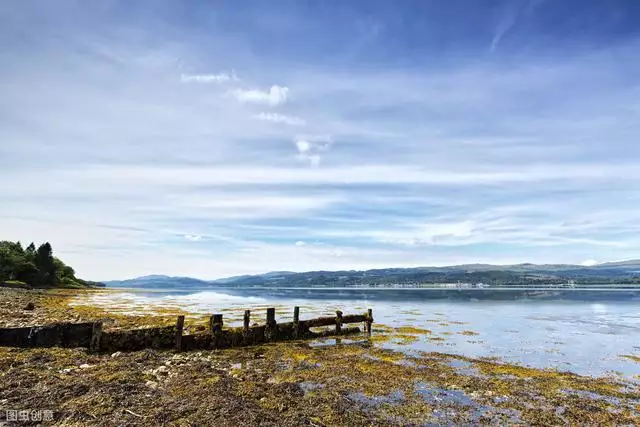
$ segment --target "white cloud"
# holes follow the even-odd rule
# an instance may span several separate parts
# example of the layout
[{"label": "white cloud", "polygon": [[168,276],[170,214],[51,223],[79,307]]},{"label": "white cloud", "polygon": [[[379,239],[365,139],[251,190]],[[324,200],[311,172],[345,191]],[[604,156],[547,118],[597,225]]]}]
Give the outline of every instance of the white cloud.
[{"label": "white cloud", "polygon": [[239,102],[246,103],[265,104],[271,106],[275,106],[283,104],[287,101],[289,88],[274,85],[267,91],[262,91],[258,89],[247,89],[249,90],[240,89],[230,92]]},{"label": "white cloud", "polygon": [[296,243],[295,241],[295,246],[305,246],[306,244],[306,242],[302,241],[297,241]]},{"label": "white cloud", "polygon": [[586,266],[588,267],[598,265],[599,263],[598,261],[591,259],[587,260],[586,260],[581,263],[582,266]]},{"label": "white cloud", "polygon": [[201,235],[193,234],[186,234],[188,235],[184,235],[184,237],[186,240],[193,241],[198,241],[202,240],[202,236]]},{"label": "white cloud", "polygon": [[296,117],[278,114],[276,113],[268,113],[262,112],[254,116],[254,117],[260,120],[273,122],[276,123],[283,123],[288,125],[297,126],[303,125],[306,123],[305,120]]},{"label": "white cloud", "polygon": [[332,144],[332,138],[328,135],[310,135],[306,136],[302,135],[297,137],[294,142],[298,153],[298,158],[303,161],[308,162],[313,167],[318,167],[322,158],[321,153],[328,151]]},{"label": "white cloud", "polygon": [[230,73],[223,72],[216,74],[209,74],[195,75],[181,74],[181,81],[184,83],[189,83],[193,82],[198,83],[224,83],[232,81],[238,81],[240,80],[235,73],[235,70]]},{"label": "white cloud", "polygon": [[295,142],[296,146],[300,154],[304,154],[308,152],[310,150],[311,146],[311,145],[308,141],[304,140],[298,140],[296,141]]}]

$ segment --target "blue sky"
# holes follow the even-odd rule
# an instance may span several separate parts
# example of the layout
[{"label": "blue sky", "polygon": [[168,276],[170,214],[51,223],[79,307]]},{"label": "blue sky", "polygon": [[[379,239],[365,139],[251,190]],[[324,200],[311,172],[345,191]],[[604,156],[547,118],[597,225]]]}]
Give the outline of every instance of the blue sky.
[{"label": "blue sky", "polygon": [[87,279],[114,279],[154,273],[212,278],[273,270],[351,269],[471,263],[554,262],[586,263],[640,258],[640,2],[634,0],[322,1],[136,1],[40,1],[2,2],[0,14],[0,239],[50,241],[57,253]]}]

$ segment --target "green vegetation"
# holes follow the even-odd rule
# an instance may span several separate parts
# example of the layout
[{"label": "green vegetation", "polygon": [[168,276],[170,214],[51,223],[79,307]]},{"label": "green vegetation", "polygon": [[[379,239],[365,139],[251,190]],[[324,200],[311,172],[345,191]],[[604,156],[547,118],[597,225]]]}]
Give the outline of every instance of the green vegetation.
[{"label": "green vegetation", "polygon": [[20,242],[0,241],[0,282],[15,286],[22,286],[26,284],[37,287],[57,287],[80,288],[99,285],[98,283],[85,281],[76,277],[74,269],[53,255],[52,246],[47,242],[40,245],[37,249],[32,241],[25,249]]}]

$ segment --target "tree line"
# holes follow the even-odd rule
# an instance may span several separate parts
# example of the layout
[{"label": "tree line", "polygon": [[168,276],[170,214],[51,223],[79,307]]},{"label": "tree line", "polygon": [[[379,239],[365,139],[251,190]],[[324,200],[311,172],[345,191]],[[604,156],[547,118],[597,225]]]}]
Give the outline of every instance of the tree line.
[{"label": "tree line", "polygon": [[53,287],[57,286],[72,287],[88,286],[95,283],[76,278],[74,269],[53,255],[53,250],[50,243],[46,242],[36,247],[32,241],[25,249],[20,242],[0,241],[0,282],[20,282],[39,287]]}]

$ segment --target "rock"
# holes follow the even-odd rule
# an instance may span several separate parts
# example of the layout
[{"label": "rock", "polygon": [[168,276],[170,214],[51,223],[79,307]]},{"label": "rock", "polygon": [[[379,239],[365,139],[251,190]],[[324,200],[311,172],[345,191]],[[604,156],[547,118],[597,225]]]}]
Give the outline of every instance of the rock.
[{"label": "rock", "polygon": [[148,387],[153,388],[151,389],[156,389],[158,387],[158,383],[154,381],[149,380],[144,384]]},{"label": "rock", "polygon": [[92,366],[94,365],[87,364],[83,364],[78,367],[81,369],[86,369],[94,367]]},{"label": "rock", "polygon": [[231,370],[241,369],[242,368],[242,364],[240,363],[234,363],[236,364],[232,364],[230,367]]},{"label": "rock", "polygon": [[24,308],[25,309],[23,310],[32,311],[35,309],[35,306],[33,302],[29,302]]},{"label": "rock", "polygon": [[118,351],[119,352],[114,352],[116,353],[111,354],[111,358],[116,358],[122,355],[122,352]]},{"label": "rock", "polygon": [[162,365],[153,371],[153,373],[157,375],[160,374],[168,374],[169,370],[167,367],[167,366]]}]

